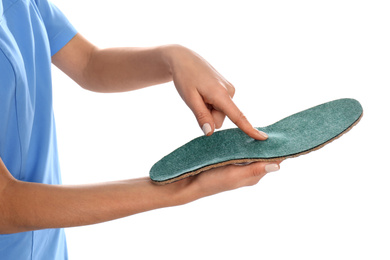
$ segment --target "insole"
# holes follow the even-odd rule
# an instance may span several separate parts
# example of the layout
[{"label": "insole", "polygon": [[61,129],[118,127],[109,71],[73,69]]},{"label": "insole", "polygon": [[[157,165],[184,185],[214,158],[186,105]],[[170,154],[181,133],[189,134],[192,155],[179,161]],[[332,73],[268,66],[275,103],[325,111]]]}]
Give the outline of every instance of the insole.
[{"label": "insole", "polygon": [[237,128],[218,131],[210,136],[203,136],[196,138],[175,150],[153,165],[150,171],[150,179],[157,184],[168,184],[213,168],[236,163],[248,163],[258,161],[276,161],[299,156],[320,148],[339,137],[358,123],[364,113],[359,102],[353,99],[340,99],[313,107],[285,118],[271,125],[256,128],[268,134],[269,138],[263,142],[253,139]]}]

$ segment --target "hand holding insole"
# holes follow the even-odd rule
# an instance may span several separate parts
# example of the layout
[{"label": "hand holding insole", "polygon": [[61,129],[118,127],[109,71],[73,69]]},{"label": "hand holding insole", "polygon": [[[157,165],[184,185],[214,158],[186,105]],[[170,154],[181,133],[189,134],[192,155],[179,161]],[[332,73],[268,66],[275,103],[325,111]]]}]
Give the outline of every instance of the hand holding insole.
[{"label": "hand holding insole", "polygon": [[363,114],[363,109],[359,102],[353,99],[341,99],[322,104],[292,115],[266,127],[260,127],[256,129],[267,133],[269,137],[266,141],[253,140],[238,128],[219,131],[210,136],[203,136],[196,138],[172,152],[153,165],[150,171],[150,179],[157,184],[165,184],[180,180],[187,177],[192,176],[213,168],[234,163],[242,163],[258,161],[276,161],[299,156],[320,148],[339,137],[358,123]]}]

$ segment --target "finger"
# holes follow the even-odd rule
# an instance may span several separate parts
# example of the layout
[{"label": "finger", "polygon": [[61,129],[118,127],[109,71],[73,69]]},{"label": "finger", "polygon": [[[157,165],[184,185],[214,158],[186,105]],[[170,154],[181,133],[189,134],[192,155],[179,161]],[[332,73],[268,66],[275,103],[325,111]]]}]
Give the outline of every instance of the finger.
[{"label": "finger", "polygon": [[277,171],[281,168],[278,162],[256,162],[258,163],[253,163],[246,166],[242,166],[242,167],[245,171],[245,179],[244,177],[245,182],[244,186],[250,186],[258,183],[260,179],[266,175],[268,173]]},{"label": "finger", "polygon": [[226,168],[223,173],[224,182],[225,186],[229,189],[234,189],[246,186],[251,186],[257,184],[263,176],[264,177],[267,173],[276,171],[280,169],[279,162],[254,162],[247,165],[231,165]]},{"label": "finger", "polygon": [[254,177],[263,176],[268,173],[278,171],[280,168],[280,162],[276,161],[274,162],[254,162],[246,164],[238,165],[240,166],[248,172],[246,172],[247,176],[245,177]]},{"label": "finger", "polygon": [[238,127],[249,136],[257,140],[266,140],[268,137],[266,133],[259,131],[252,126],[245,116],[239,109],[232,100],[231,98],[226,98],[224,101],[219,104],[217,104],[220,111],[224,112],[234,124]]},{"label": "finger", "polygon": [[200,95],[194,95],[194,96],[191,100],[193,101],[189,105],[190,108],[194,114],[198,122],[198,123],[205,135],[210,136],[214,131],[214,120],[212,115],[210,111],[207,107],[202,98]]},{"label": "finger", "polygon": [[215,128],[217,129],[221,128],[223,123],[226,116],[223,112],[213,109],[211,112],[213,118],[215,123]]},{"label": "finger", "polygon": [[243,166],[229,165],[212,169],[198,175],[190,177],[192,183],[197,182],[196,189],[201,191],[200,197],[208,196],[225,191],[232,190],[246,186],[251,186],[257,184],[260,180],[263,177],[269,172],[278,170],[279,168],[278,162],[255,162],[249,165]]}]

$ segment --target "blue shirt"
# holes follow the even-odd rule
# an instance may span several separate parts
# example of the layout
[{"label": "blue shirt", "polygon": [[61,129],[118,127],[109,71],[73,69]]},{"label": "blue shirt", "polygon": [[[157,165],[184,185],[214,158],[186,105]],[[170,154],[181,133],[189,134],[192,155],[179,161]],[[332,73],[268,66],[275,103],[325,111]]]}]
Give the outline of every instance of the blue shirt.
[{"label": "blue shirt", "polygon": [[[0,0],[0,156],[13,176],[21,181],[51,184],[60,184],[61,182],[57,150],[56,135],[52,103],[51,57],[67,43],[77,33],[74,28],[60,11],[52,4],[46,0]],[[52,260],[67,259],[67,254],[65,237],[63,229],[48,229],[37,231],[0,235],[0,260],[48,259]]]}]

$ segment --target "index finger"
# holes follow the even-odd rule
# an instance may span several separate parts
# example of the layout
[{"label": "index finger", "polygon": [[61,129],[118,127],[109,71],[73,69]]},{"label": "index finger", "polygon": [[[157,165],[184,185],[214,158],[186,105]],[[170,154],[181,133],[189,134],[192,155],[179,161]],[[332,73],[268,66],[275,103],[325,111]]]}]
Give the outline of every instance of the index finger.
[{"label": "index finger", "polygon": [[227,98],[219,104],[217,106],[219,110],[226,114],[227,117],[239,128],[249,136],[257,140],[265,140],[269,137],[268,136],[267,134],[254,128],[245,116],[236,105],[231,98]]}]

